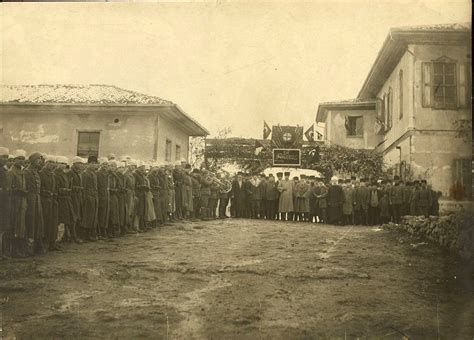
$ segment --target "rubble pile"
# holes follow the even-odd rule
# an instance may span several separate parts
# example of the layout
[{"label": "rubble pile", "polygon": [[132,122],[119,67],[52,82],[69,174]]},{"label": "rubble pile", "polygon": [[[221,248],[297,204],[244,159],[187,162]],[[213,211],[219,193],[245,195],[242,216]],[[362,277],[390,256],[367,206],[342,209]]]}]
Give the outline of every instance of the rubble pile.
[{"label": "rubble pile", "polygon": [[401,224],[397,224],[391,223],[383,225],[384,229],[402,230],[416,236],[422,237],[434,242],[458,254],[463,258],[468,259],[474,258],[474,217],[468,212],[461,212],[444,216],[431,216],[427,218],[420,216],[404,216],[401,221]]}]

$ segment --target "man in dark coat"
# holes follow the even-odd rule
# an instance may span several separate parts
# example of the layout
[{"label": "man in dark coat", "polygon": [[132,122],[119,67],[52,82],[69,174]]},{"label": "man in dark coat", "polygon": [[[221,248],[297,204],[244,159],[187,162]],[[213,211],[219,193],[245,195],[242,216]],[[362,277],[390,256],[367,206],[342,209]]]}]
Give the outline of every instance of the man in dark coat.
[{"label": "man in dark coat", "polygon": [[65,233],[63,240],[71,242],[82,243],[77,236],[75,227],[75,223],[78,219],[75,215],[75,211],[73,205],[71,196],[72,188],[70,177],[65,171],[68,163],[67,157],[57,156],[57,165],[54,172],[58,195],[58,224],[64,224],[65,229]]},{"label": "man in dark coat", "polygon": [[99,200],[98,193],[98,184],[97,175],[98,165],[92,160],[88,160],[90,162],[82,174],[83,194],[83,202],[82,219],[81,221],[85,239],[89,241],[97,241],[98,214],[98,204]]},{"label": "man in dark coat", "polygon": [[168,178],[168,175],[163,167],[158,168],[158,176],[160,184],[160,204],[162,217],[162,221],[165,226],[172,225],[168,222],[170,222],[170,216],[167,214],[170,210],[170,189],[171,191],[170,184],[171,184]]},{"label": "man in dark coat", "polygon": [[328,222],[332,224],[342,224],[342,207],[344,200],[344,194],[342,188],[343,179],[339,179],[336,183],[335,181],[328,187],[327,198],[327,203],[329,211],[328,212]]},{"label": "man in dark coat", "polygon": [[36,254],[45,254],[45,248],[43,242],[44,233],[43,216],[40,193],[41,187],[41,181],[39,173],[39,170],[42,163],[42,158],[40,153],[33,153],[29,158],[29,165],[24,171],[27,194],[27,200],[26,223],[28,238],[33,240],[33,252]]},{"label": "man in dark coat", "polygon": [[22,166],[26,158],[26,152],[23,150],[16,150],[13,155],[13,163],[7,174],[7,192],[11,194],[9,207],[10,209],[10,223],[12,230],[12,257],[23,257],[28,256],[27,237],[25,220],[26,216],[27,202],[26,197],[28,192],[26,188],[25,178]]},{"label": "man in dark coat", "polygon": [[[138,222],[138,232],[145,232],[148,228],[148,221],[147,214],[148,216],[147,208],[148,210],[147,199],[147,193],[151,190],[151,186],[150,181],[146,173],[145,164],[139,163],[134,173],[135,179],[135,194],[137,198],[137,202],[136,211]],[[159,185],[157,189],[159,191]]]},{"label": "man in dark coat", "polygon": [[58,230],[58,210],[57,193],[56,178],[54,173],[56,158],[52,156],[46,156],[45,160],[45,164],[41,171],[39,172],[41,181],[41,203],[43,212],[44,238],[44,242],[45,248],[52,251],[61,249],[57,244]]},{"label": "man in dark coat", "polygon": [[238,173],[235,179],[232,183],[232,188],[231,192],[232,200],[232,206],[234,210],[236,218],[240,218],[244,217],[245,203],[244,181],[243,180],[242,173]]},{"label": "man in dark coat", "polygon": [[421,180],[421,187],[418,193],[418,195],[416,199],[417,204],[419,213],[420,216],[429,217],[431,207],[433,198],[432,199],[432,194],[430,189],[427,185],[427,181],[425,180]]},{"label": "man in dark coat", "polygon": [[231,194],[232,184],[229,178],[229,174],[227,172],[224,177],[219,177],[219,179],[222,183],[222,184],[219,188],[219,218],[229,218],[226,214],[226,210],[229,203],[229,199]]},{"label": "man in dark coat", "polygon": [[211,186],[212,182],[210,176],[211,176],[207,170],[203,169],[202,172],[203,173],[200,179],[201,187],[201,195],[200,206],[201,204],[200,210],[201,218],[206,220],[210,218],[210,212],[209,201],[211,194]]},{"label": "man in dark coat", "polygon": [[108,233],[109,237],[117,237],[121,236],[120,223],[120,208],[119,195],[121,190],[119,177],[117,175],[117,161],[111,160],[109,163],[109,182],[110,204],[109,216]]},{"label": "man in dark coat", "polygon": [[201,204],[200,199],[201,201],[201,192],[200,173],[199,169],[193,169],[191,175],[192,185],[193,207],[193,220],[197,220],[197,219],[201,218],[200,212]]},{"label": "man in dark coat", "polygon": [[8,159],[9,153],[9,149],[0,146],[0,259],[5,258],[9,255],[9,240],[11,236],[10,234],[9,213],[9,194],[7,188],[7,172],[6,163]]},{"label": "man in dark coat", "polygon": [[82,175],[83,165],[84,160],[80,157],[77,156],[72,159],[72,164],[71,169],[68,173],[70,180],[72,190],[71,194],[71,198],[73,206],[75,219],[74,226],[75,232],[79,239],[82,239],[84,236],[84,232],[81,226],[82,213],[83,195]]},{"label": "man in dark coat", "polygon": [[393,222],[399,224],[402,211],[402,207],[404,202],[404,194],[405,189],[404,187],[400,185],[400,181],[399,178],[396,178],[390,192],[389,200],[392,211],[392,218]]},{"label": "man in dark coat", "polygon": [[163,224],[163,214],[161,209],[160,192],[160,181],[158,173],[158,169],[157,167],[153,167],[148,174],[148,179],[150,183],[150,189],[153,196],[153,202],[155,211],[156,219],[155,223],[157,226]]},{"label": "man in dark coat", "polygon": [[184,216],[183,215],[184,192],[185,188],[184,179],[184,175],[182,171],[181,162],[178,162],[172,170],[173,181],[175,186],[175,218],[178,220],[182,220]]},{"label": "man in dark coat", "polygon": [[107,160],[101,159],[102,163],[99,167],[97,174],[98,196],[98,238],[102,240],[108,238],[107,230],[109,215],[110,201],[109,186],[109,182],[108,165]]},{"label": "man in dark coat", "polygon": [[355,224],[364,225],[368,225],[368,211],[370,203],[370,191],[367,185],[367,178],[361,178],[360,185],[356,188],[354,192],[355,204],[358,208],[358,221],[359,222]]},{"label": "man in dark coat", "polygon": [[274,177],[271,173],[265,183],[265,188],[264,193],[266,212],[266,218],[271,220],[275,220],[278,216],[279,193],[276,182]]}]

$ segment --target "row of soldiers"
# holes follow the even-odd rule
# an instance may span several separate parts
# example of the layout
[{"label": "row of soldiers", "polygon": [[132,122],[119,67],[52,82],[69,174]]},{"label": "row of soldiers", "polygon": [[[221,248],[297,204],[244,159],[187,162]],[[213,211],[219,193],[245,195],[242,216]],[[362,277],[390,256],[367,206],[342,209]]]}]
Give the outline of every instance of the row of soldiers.
[{"label": "row of soldiers", "polygon": [[106,158],[89,157],[88,161],[80,157],[73,157],[71,164],[66,157],[45,155],[36,152],[27,157],[25,150],[15,150],[11,156],[8,149],[0,147],[0,240],[9,240],[2,242],[2,254],[10,253],[14,257],[22,257],[61,249],[58,240],[58,226],[65,226],[62,241],[79,243],[122,236],[126,234],[144,232],[162,225],[168,225],[178,220],[187,219],[191,220],[217,218],[216,210],[220,196],[229,196],[231,182],[228,173],[214,174],[204,169],[193,169],[184,161],[173,164],[153,164],[137,161],[125,156],[118,161],[112,153]]},{"label": "row of soldiers", "polygon": [[370,180],[366,178],[358,179],[354,177],[347,179],[337,179],[326,185],[323,179],[304,175],[290,179],[290,172],[279,173],[276,179],[271,173],[269,176],[238,173],[232,185],[232,202],[231,211],[235,217],[256,218],[276,220],[329,223],[334,224],[357,224],[372,225],[390,222],[399,223],[402,215],[438,215],[440,194],[427,185],[426,180],[407,182],[401,181],[397,175],[393,180]]}]

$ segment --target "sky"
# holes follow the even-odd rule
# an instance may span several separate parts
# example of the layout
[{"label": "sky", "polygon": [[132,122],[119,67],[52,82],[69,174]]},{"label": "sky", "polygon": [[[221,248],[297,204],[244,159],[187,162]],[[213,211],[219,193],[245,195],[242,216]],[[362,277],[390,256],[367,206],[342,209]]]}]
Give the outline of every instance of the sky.
[{"label": "sky", "polygon": [[420,1],[326,1],[305,2],[268,2],[128,3],[1,3],[1,76],[3,84],[108,84],[160,97],[172,101],[216,135],[220,130],[231,127],[232,136],[261,138],[264,119],[270,125],[297,125],[308,127],[314,123],[318,103],[348,99],[356,97],[391,27],[440,23],[470,22],[471,1],[424,0]]}]

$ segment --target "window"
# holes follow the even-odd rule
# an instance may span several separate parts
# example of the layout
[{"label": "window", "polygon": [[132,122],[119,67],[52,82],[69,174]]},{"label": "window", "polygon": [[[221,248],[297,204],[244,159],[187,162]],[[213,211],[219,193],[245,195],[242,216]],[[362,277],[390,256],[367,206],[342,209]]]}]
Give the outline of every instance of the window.
[{"label": "window", "polygon": [[78,139],[77,154],[78,156],[88,158],[86,157],[93,156],[98,157],[99,153],[100,132],[94,132],[78,131]]},{"label": "window", "polygon": [[172,142],[171,141],[167,139],[166,142],[165,157],[165,161],[171,161],[172,146]]},{"label": "window", "polygon": [[399,73],[399,119],[402,119],[403,117],[403,70],[400,70]]},{"label": "window", "polygon": [[363,117],[361,116],[347,116],[346,119],[345,125],[348,137],[362,137],[363,135]]},{"label": "window", "polygon": [[444,57],[432,62],[424,62],[422,66],[423,75],[423,106],[443,109],[456,108],[459,101],[459,106],[462,106],[466,104],[466,68],[461,66],[459,71],[463,73],[460,80],[461,82],[459,85],[462,98],[458,98],[458,79],[455,61],[452,60],[446,57]]},{"label": "window", "polygon": [[180,145],[176,145],[175,148],[175,160],[181,160],[181,147]]}]

